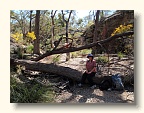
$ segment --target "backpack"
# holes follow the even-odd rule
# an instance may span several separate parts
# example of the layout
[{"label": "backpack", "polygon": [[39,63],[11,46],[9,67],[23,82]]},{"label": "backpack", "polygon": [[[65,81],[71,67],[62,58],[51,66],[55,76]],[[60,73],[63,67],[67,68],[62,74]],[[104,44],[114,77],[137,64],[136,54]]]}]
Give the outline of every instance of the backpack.
[{"label": "backpack", "polygon": [[112,77],[112,81],[113,83],[112,88],[115,90],[124,90],[124,86],[121,79],[120,74],[116,74],[111,76]]},{"label": "backpack", "polygon": [[99,89],[102,91],[107,90],[112,87],[112,82],[108,80],[103,80],[100,84]]}]

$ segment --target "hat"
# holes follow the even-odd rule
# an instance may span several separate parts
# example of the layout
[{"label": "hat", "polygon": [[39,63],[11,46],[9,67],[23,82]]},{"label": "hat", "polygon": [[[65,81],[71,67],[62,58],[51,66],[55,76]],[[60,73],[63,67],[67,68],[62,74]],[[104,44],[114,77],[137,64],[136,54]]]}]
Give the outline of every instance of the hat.
[{"label": "hat", "polygon": [[93,55],[92,54],[88,54],[87,57],[88,58],[89,57],[93,57]]}]

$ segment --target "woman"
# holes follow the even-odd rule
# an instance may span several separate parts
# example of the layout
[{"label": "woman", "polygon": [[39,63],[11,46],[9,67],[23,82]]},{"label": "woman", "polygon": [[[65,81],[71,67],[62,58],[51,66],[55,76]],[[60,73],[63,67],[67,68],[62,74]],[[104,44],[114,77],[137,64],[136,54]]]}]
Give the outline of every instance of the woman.
[{"label": "woman", "polygon": [[81,88],[82,84],[84,84],[86,80],[87,79],[91,87],[91,88],[95,88],[96,86],[94,82],[93,81],[93,77],[95,76],[96,72],[96,62],[97,61],[93,60],[93,55],[92,54],[88,54],[87,58],[89,59],[86,63],[86,70],[82,76],[81,83],[79,85]]}]

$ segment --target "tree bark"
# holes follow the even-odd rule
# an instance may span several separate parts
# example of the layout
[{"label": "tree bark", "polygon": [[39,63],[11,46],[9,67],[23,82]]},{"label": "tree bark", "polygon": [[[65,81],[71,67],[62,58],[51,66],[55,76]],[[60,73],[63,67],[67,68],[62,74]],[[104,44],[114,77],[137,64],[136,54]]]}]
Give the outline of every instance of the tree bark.
[{"label": "tree bark", "polygon": [[[96,16],[95,23],[94,35],[93,39],[93,43],[96,43],[94,42],[98,41],[98,26],[99,18],[100,10],[97,10],[96,14],[94,15]],[[95,45],[92,49],[92,54],[96,54],[96,47]]]},{"label": "tree bark", "polygon": [[[52,73],[57,75],[64,76],[73,80],[74,81],[80,82],[81,80],[81,79],[83,72],[75,69],[73,69],[69,67],[60,66],[55,64],[47,64],[33,61],[27,60],[15,60],[11,61],[15,63],[12,64],[24,66],[26,70],[38,71],[48,73]],[[103,80],[111,80],[111,76],[107,75],[103,76],[98,76],[98,75],[94,77],[93,80],[96,84],[100,84],[102,81]],[[131,79],[131,80],[131,82],[134,78],[126,79],[125,84],[128,84],[130,81],[130,79]],[[124,79],[124,76],[122,76],[122,79]]]},{"label": "tree bark", "polygon": [[[68,44],[69,43],[68,38],[68,21],[66,21],[66,43]],[[66,53],[66,60],[67,62],[70,58],[70,53]]]},{"label": "tree bark", "polygon": [[33,31],[30,29],[33,27],[31,27],[32,15],[33,10],[30,10],[30,19],[29,32]]},{"label": "tree bark", "polygon": [[53,44],[54,38],[54,34],[55,36],[54,31],[54,19],[57,9],[54,13],[53,15],[53,11],[52,9],[51,14],[52,26],[52,32],[51,43],[51,47],[54,48]]},{"label": "tree bark", "polygon": [[40,50],[39,46],[40,42],[39,35],[39,28],[40,14],[40,10],[36,10],[36,14],[35,23],[35,31],[36,39],[34,41],[34,52],[32,53],[36,54],[40,54]]},{"label": "tree bark", "polygon": [[[71,15],[73,10],[70,11],[68,19],[66,20],[64,16],[63,9],[62,12],[62,16],[63,20],[66,24],[66,43],[70,43],[68,41],[68,26]],[[66,60],[67,62],[70,58],[70,53],[66,53]]]},{"label": "tree bark", "polygon": [[100,10],[97,10],[96,14],[95,25],[94,33],[93,42],[96,42],[97,40],[97,34],[98,36],[97,32],[98,30],[98,26],[99,18]]}]

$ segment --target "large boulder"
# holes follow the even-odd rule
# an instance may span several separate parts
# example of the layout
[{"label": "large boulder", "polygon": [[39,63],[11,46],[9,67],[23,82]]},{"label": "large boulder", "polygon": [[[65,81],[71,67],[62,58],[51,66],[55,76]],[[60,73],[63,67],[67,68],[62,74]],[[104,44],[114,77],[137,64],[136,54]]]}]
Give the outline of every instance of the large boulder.
[{"label": "large boulder", "polygon": [[[109,16],[101,19],[99,22],[98,27],[98,35],[97,40],[103,40],[111,36],[111,35],[115,29],[116,28],[120,26],[120,25],[124,25],[125,23],[125,25],[130,24],[134,25],[134,11],[132,10],[120,10],[122,11],[118,11],[112,15]],[[120,50],[119,45],[121,46],[122,43],[120,43],[124,41],[122,40],[117,39],[112,41],[111,42],[104,45],[102,45],[106,48],[110,47],[109,48],[109,52],[112,54],[113,54],[117,53],[118,49],[117,51],[118,47]],[[92,25],[88,28],[85,31],[82,35],[84,39],[86,44],[92,43],[93,42],[94,30],[95,26],[94,24]],[[97,47],[97,53],[101,53],[104,52],[103,48],[99,47]],[[124,47],[123,45],[122,47]]]}]

